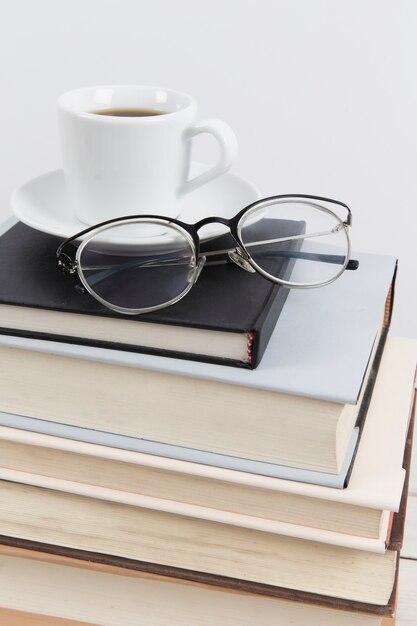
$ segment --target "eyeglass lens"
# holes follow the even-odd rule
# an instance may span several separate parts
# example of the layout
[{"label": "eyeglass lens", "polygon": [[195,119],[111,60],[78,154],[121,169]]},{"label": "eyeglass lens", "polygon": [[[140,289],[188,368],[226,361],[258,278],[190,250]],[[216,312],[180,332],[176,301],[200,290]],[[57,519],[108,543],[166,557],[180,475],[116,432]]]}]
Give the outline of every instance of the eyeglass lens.
[{"label": "eyeglass lens", "polygon": [[258,268],[272,277],[288,282],[292,285],[319,285],[335,279],[343,270],[346,264],[349,250],[348,236],[342,222],[335,214],[312,202],[291,199],[262,202],[242,217],[238,226],[239,235],[248,253]]},{"label": "eyeglass lens", "polygon": [[194,246],[185,234],[169,225],[138,220],[133,223],[117,224],[95,234],[80,247],[79,264],[79,271],[86,285],[99,299],[115,307],[134,310],[161,306],[180,296],[187,289],[193,280],[195,267],[195,257]]}]

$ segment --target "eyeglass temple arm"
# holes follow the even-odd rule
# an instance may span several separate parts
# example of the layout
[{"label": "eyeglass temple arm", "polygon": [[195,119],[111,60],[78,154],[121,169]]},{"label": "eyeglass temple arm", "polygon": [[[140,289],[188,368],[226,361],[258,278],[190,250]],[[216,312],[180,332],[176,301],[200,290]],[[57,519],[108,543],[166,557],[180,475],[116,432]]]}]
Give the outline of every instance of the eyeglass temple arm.
[{"label": "eyeglass temple arm", "polygon": [[[277,252],[269,251],[265,251],[257,254],[257,256],[268,257],[276,257],[307,260],[325,262],[325,263],[342,265],[345,263],[346,257],[342,255],[326,254],[314,253],[298,251],[283,251]],[[359,266],[359,262],[356,260],[350,260],[345,269],[352,270],[356,270]]]},{"label": "eyeglass temple arm", "polygon": [[[309,260],[342,265],[345,261],[345,257],[342,255],[335,255],[292,251],[269,252],[265,251],[260,254],[264,257],[279,257],[295,259]],[[359,261],[353,259],[348,261],[345,270],[357,270],[359,266]],[[224,264],[228,262],[227,258],[220,260],[206,261],[205,266]],[[223,253],[231,252],[236,249],[231,249],[226,251],[220,251]],[[207,256],[213,253],[208,253],[203,256]],[[221,256],[218,252],[217,255]]]},{"label": "eyeglass temple arm", "polygon": [[[318,261],[343,265],[345,258],[343,255],[336,255],[321,253],[311,253],[292,250],[294,251],[264,251],[261,256],[279,256],[283,257]],[[327,235],[338,232],[341,229],[342,223],[330,231],[321,231],[313,233],[296,235],[280,238],[271,239],[245,244],[245,248],[266,245],[274,243],[279,243]],[[231,252],[234,248],[204,252],[204,257],[217,256]],[[356,270],[359,266],[358,260],[350,260],[345,269],[350,270]],[[208,261],[206,265],[217,263]]]}]

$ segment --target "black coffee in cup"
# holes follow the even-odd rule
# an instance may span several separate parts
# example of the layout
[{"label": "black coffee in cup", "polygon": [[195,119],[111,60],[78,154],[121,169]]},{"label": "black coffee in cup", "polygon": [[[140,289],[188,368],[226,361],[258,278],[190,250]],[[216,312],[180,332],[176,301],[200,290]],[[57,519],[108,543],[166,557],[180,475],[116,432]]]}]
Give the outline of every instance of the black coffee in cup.
[{"label": "black coffee in cup", "polygon": [[148,117],[162,115],[167,112],[152,109],[136,108],[109,108],[111,109],[106,109],[94,111],[91,113],[98,115],[110,116],[123,117]]}]

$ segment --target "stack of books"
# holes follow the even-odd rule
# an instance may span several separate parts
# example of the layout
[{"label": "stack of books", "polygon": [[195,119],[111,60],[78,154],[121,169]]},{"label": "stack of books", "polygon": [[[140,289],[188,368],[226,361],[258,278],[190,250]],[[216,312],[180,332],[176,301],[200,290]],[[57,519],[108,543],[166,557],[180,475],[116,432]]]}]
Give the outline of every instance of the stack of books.
[{"label": "stack of books", "polygon": [[394,624],[400,551],[403,536],[413,428],[416,342],[389,336],[396,268],[395,258],[358,254],[359,267],[323,289],[287,291],[231,266],[209,267],[186,299],[163,311],[133,319],[105,310],[53,270],[56,239],[18,224],[6,228],[0,238],[0,262],[7,278],[0,286],[0,617],[9,625],[127,624],[153,626],[265,625],[385,625]]}]

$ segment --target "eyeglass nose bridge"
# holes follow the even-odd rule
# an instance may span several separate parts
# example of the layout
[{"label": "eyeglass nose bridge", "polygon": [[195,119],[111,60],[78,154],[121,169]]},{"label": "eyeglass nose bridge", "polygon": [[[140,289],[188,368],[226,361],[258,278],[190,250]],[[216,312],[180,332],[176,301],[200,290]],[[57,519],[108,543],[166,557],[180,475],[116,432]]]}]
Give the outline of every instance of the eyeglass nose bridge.
[{"label": "eyeglass nose bridge", "polygon": [[204,218],[195,224],[194,226],[197,231],[201,228],[209,224],[218,223],[230,228],[231,222],[232,220],[225,218],[217,216],[211,216],[213,217],[208,217]]}]

